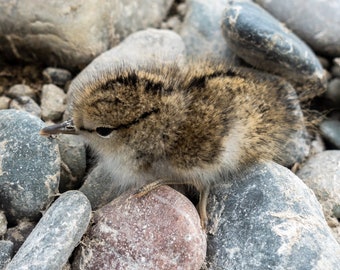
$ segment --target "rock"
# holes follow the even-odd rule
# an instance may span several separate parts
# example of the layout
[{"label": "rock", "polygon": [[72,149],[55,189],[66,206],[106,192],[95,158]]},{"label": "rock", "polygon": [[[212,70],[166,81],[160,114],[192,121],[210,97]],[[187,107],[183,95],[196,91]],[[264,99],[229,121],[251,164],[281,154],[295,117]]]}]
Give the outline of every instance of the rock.
[{"label": "rock", "polygon": [[[340,227],[340,224],[338,220],[340,217],[339,213],[340,205],[340,151],[334,150],[329,150],[320,153],[309,158],[306,163],[303,164],[301,168],[297,173],[297,174],[314,192],[322,206],[328,224],[332,227]],[[340,234],[338,239],[340,243]]]},{"label": "rock", "polygon": [[224,14],[224,18],[222,24],[223,33],[229,47],[240,57],[252,65],[260,69],[274,73],[284,77],[292,83],[299,92],[300,100],[308,100],[324,92],[326,83],[326,75],[318,59],[310,48],[302,41],[268,13],[257,5],[249,1],[236,0],[234,1],[228,1],[227,7]]},{"label": "rock", "polygon": [[0,269],[5,269],[6,266],[10,261],[13,254],[13,243],[9,241],[1,240],[0,241]]},{"label": "rock", "polygon": [[7,220],[4,212],[2,211],[0,211],[0,237],[3,237],[7,230]]},{"label": "rock", "polygon": [[95,212],[94,217],[94,223],[83,240],[81,248],[78,252],[73,264],[74,269],[161,269],[200,269],[205,257],[206,247],[206,240],[205,235],[200,226],[200,220],[196,209],[186,197],[169,187],[163,186],[152,191],[144,197],[138,198],[131,196],[132,193],[125,194]]},{"label": "rock", "polygon": [[26,221],[28,220],[22,220],[14,227],[9,228],[5,236],[5,239],[11,241],[13,244],[13,252],[16,253],[32,231],[36,225],[36,222]]},{"label": "rock", "polygon": [[69,191],[62,194],[45,213],[37,225],[8,265],[6,270],[14,270],[27,269],[27,266],[34,266],[34,269],[59,270],[66,263],[74,248],[78,245],[81,238],[85,232],[89,223],[91,214],[91,209],[90,204],[85,196],[80,191]]},{"label": "rock", "polygon": [[31,98],[27,96],[20,96],[11,101],[9,108],[12,109],[18,110],[25,111],[39,118],[41,117],[41,109],[37,103]]},{"label": "rock", "polygon": [[340,78],[334,78],[329,82],[327,90],[325,94],[325,97],[331,101],[334,107],[340,107]]},{"label": "rock", "polygon": [[0,96],[0,110],[8,109],[9,107],[9,106],[11,99],[5,96]]},{"label": "rock", "polygon": [[110,202],[115,198],[122,194],[125,191],[117,188],[115,179],[113,179],[106,169],[101,166],[101,164],[97,164],[87,176],[83,184],[79,190],[85,194],[91,203],[92,209],[96,210],[97,209],[105,205]]},{"label": "rock", "polygon": [[61,159],[61,172],[59,190],[60,192],[64,192],[68,190],[75,189],[79,188],[85,174],[86,166],[86,154],[84,142],[77,136],[63,135],[59,135],[57,138]]},{"label": "rock", "polygon": [[22,84],[17,84],[11,87],[10,88],[7,95],[12,98],[16,98],[20,97],[27,96],[34,99],[36,96],[35,92],[30,86]]},{"label": "rock", "polygon": [[137,30],[159,26],[173,2],[165,0],[155,1],[148,0],[141,2],[133,0],[112,1],[98,0],[83,1],[74,0],[55,3],[38,0],[34,2],[27,0],[16,2],[9,2],[5,0],[0,0],[0,40],[2,45],[0,49],[0,58],[30,62],[41,62],[48,66],[57,66],[66,68],[71,70],[84,67],[95,57],[118,43],[122,39]]},{"label": "rock", "polygon": [[[139,65],[140,66],[153,64],[172,63],[180,65],[183,65],[185,60],[185,46],[180,36],[173,31],[165,30],[147,29],[149,30],[140,31],[130,35],[121,44],[102,54],[92,61],[72,82],[67,95],[72,95],[73,91],[89,81],[92,81],[96,77],[106,72],[110,72],[116,67],[123,63],[133,66]],[[69,106],[65,114],[69,117],[70,110]]]},{"label": "rock", "polygon": [[46,120],[56,121],[60,120],[66,108],[66,95],[63,90],[56,86],[52,84],[43,85],[41,99],[41,104],[42,116],[43,120],[48,121]]},{"label": "rock", "polygon": [[320,125],[320,130],[322,135],[330,144],[338,149],[340,149],[340,121],[339,121],[335,119],[325,119]]},{"label": "rock", "polygon": [[334,77],[336,77],[340,78],[340,57],[338,58],[334,58],[333,61],[333,65],[331,69],[331,72]]},{"label": "rock", "polygon": [[334,56],[340,56],[340,38],[337,31],[340,26],[340,1],[325,1],[313,0],[309,1],[307,6],[304,1],[298,1],[290,0],[286,1],[274,0],[269,1],[267,0],[256,0],[261,6],[267,10],[305,41],[317,52],[323,55]]},{"label": "rock", "polygon": [[228,59],[228,61],[232,62],[235,56],[227,46],[223,37],[221,29],[221,24],[222,16],[226,1],[222,0],[205,1],[203,0],[189,0],[187,3],[187,11],[180,33],[186,47],[187,57],[197,59],[216,59],[223,60]]},{"label": "rock", "polygon": [[0,187],[1,191],[0,204],[10,222],[24,218],[34,220],[40,217],[40,214],[52,200],[58,190],[60,160],[57,143],[54,141],[39,135],[39,130],[44,127],[44,123],[39,119],[26,112],[11,110],[2,110],[0,113]]},{"label": "rock", "polygon": [[47,84],[52,84],[56,85],[60,87],[64,87],[68,81],[72,80],[72,76],[71,72],[65,69],[49,67],[45,69],[44,70],[42,74]]},{"label": "rock", "polygon": [[239,176],[232,177],[224,184],[218,185],[212,189],[208,201],[209,222],[208,231],[207,269],[241,269],[245,270],[262,269],[271,269],[275,270],[284,269],[337,269],[340,262],[340,247],[332,235],[330,230],[326,223],[320,206],[311,190],[297,177],[287,169],[272,162],[254,165]]}]

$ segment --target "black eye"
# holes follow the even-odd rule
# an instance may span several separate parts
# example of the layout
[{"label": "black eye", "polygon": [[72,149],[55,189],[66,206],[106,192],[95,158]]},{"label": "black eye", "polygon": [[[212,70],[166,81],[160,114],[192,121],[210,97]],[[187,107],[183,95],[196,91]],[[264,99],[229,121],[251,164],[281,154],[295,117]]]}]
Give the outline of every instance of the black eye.
[{"label": "black eye", "polygon": [[96,130],[97,134],[102,137],[106,137],[110,135],[112,133],[113,129],[114,128],[104,127],[97,127]]}]

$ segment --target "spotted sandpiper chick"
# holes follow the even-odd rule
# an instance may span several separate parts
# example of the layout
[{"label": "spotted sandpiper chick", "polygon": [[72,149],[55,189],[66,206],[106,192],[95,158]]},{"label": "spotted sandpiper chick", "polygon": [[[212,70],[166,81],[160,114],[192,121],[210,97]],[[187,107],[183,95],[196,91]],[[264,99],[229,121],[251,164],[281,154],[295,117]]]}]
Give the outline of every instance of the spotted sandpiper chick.
[{"label": "spotted sandpiper chick", "polygon": [[252,163],[267,160],[280,160],[280,153],[292,135],[301,125],[300,118],[294,112],[297,105],[297,101],[294,89],[282,79],[251,70],[234,68],[208,63],[200,63],[182,69],[172,65],[154,66],[135,68],[128,67],[124,64],[110,71],[94,74],[92,79],[82,82],[78,82],[73,90],[72,105],[72,119],[63,123],[47,127],[41,130],[42,136],[63,133],[80,135],[98,155],[99,162],[103,163],[112,176],[118,188],[143,187],[141,193],[163,184],[186,184],[194,186],[200,192],[200,199],[198,207],[203,225],[207,222],[206,205],[210,186],[222,179],[221,174],[232,174],[241,171]]}]

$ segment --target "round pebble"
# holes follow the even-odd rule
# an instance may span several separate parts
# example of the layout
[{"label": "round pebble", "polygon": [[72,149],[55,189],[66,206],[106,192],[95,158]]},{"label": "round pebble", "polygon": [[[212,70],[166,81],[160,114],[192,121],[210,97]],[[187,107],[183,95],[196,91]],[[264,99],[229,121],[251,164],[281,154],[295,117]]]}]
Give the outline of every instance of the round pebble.
[{"label": "round pebble", "polygon": [[186,269],[199,270],[204,261],[206,249],[206,237],[200,226],[200,220],[196,209],[188,199],[170,187],[164,186],[149,193],[141,198],[131,197],[131,193],[122,195],[107,205],[96,211],[94,215],[94,222],[82,243],[81,249],[72,266],[76,269],[99,269],[103,270],[116,269],[146,269],[169,270]]},{"label": "round pebble", "polygon": [[58,190],[60,158],[57,143],[53,140],[40,136],[39,133],[40,129],[44,127],[44,123],[40,119],[25,112],[13,110],[2,110],[0,113],[0,186],[1,192],[0,203],[2,208],[11,222],[23,218],[36,220],[41,214],[53,199]]},{"label": "round pebble", "polygon": [[41,111],[42,117],[45,121],[50,120],[52,121],[56,121],[60,120],[66,108],[66,95],[62,89],[52,84],[48,84],[43,86],[41,98]]}]

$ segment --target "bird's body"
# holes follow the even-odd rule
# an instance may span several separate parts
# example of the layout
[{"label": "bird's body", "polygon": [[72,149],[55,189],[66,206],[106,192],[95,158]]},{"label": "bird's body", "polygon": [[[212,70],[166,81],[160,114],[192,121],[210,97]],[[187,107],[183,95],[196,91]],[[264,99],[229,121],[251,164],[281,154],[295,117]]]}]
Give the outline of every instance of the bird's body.
[{"label": "bird's body", "polygon": [[[222,173],[233,173],[241,170],[253,162],[281,158],[278,154],[290,138],[291,134],[301,126],[301,116],[295,114],[297,100],[294,89],[280,78],[249,70],[235,69],[209,63],[201,63],[181,69],[172,64],[159,67],[130,68],[123,65],[105,73],[95,75],[90,83],[79,80],[73,90],[72,109],[75,132],[83,137],[99,156],[99,162],[103,163],[119,187],[141,186],[162,179],[166,182],[194,185],[200,192],[207,191],[210,185],[217,181]],[[45,130],[45,134],[54,133]]]}]

